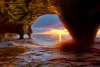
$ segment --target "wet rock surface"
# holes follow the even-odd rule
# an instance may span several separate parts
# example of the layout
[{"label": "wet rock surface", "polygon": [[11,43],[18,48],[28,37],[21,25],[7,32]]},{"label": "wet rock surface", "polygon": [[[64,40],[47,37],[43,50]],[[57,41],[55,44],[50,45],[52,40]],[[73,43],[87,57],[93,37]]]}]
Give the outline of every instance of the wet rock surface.
[{"label": "wet rock surface", "polygon": [[[88,53],[82,57],[85,59],[82,61],[76,61],[76,58],[74,54],[72,53],[62,52],[55,48],[47,47],[36,44],[30,40],[17,40],[15,41],[10,41],[11,44],[10,47],[11,50],[11,46],[17,47],[17,49],[14,48],[13,50],[8,53],[8,55],[2,56],[0,54],[0,59],[3,59],[1,60],[0,61],[0,67],[99,67],[100,65],[100,49],[93,48],[93,52],[92,53]],[[14,50],[18,52],[17,54],[13,55],[9,55],[9,53],[14,53]],[[21,51],[21,49],[24,50],[26,51],[21,52],[20,50],[18,53],[19,46]]]}]

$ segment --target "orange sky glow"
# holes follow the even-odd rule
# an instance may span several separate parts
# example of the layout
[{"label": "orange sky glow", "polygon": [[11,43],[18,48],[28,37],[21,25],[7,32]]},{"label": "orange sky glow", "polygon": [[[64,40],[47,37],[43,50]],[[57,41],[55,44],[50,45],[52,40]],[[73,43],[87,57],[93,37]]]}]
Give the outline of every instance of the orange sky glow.
[{"label": "orange sky glow", "polygon": [[100,37],[100,28],[97,33],[96,37]]},{"label": "orange sky glow", "polygon": [[63,29],[51,29],[48,31],[36,33],[32,33],[38,35],[46,35],[53,36],[57,36],[59,40],[60,43],[62,40],[62,36],[68,35],[69,36],[70,35],[68,31],[69,30]]}]

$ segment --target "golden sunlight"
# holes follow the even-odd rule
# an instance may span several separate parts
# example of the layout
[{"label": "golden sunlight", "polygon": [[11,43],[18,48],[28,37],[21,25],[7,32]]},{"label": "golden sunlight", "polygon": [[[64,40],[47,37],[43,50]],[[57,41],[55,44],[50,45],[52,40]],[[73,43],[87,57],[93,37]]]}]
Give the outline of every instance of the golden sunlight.
[{"label": "golden sunlight", "polygon": [[100,28],[97,33],[96,37],[100,37]]},{"label": "golden sunlight", "polygon": [[62,42],[62,36],[68,35],[69,36],[70,35],[68,31],[69,30],[63,29],[51,29],[48,31],[36,33],[32,33],[34,34],[47,35],[53,36],[57,36],[59,40],[59,42]]},{"label": "golden sunlight", "polygon": [[97,33],[99,36],[100,34],[100,28]]}]

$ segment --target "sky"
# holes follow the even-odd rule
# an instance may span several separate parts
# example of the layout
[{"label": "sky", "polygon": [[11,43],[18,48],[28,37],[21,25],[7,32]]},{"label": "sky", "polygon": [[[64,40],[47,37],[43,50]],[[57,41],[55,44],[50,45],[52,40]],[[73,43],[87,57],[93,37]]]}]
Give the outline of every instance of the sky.
[{"label": "sky", "polygon": [[54,14],[46,14],[39,17],[39,18],[35,20],[32,26],[32,28],[64,28],[62,23],[61,22],[59,18],[60,17]]}]

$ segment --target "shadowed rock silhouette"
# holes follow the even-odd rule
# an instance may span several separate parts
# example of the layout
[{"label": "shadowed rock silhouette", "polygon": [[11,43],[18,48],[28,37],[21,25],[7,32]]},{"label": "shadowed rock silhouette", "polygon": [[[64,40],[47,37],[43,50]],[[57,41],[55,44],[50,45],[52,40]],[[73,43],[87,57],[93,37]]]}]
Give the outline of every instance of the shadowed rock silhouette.
[{"label": "shadowed rock silhouette", "polygon": [[[20,38],[18,39],[23,39],[23,35],[25,34],[24,30],[24,26],[23,28],[24,24],[24,23],[19,24],[15,23],[10,24],[8,21],[9,20],[8,17],[2,14],[0,14],[0,34],[11,33],[16,33],[20,35]],[[29,37],[31,33],[31,31],[30,29],[32,28],[29,28],[28,33]],[[30,25],[30,27],[31,27],[31,26]]]},{"label": "shadowed rock silhouette", "polygon": [[[95,37],[96,37],[96,34],[100,24],[100,8],[99,10],[100,6],[100,2],[97,0],[55,0],[54,6],[55,4],[58,8],[59,6],[59,8],[61,12],[61,17],[65,26],[69,31],[72,36],[74,41],[73,42],[73,43],[67,43],[67,42],[61,45],[60,46],[61,49],[67,51],[68,49],[71,50],[75,51],[77,53],[85,53],[91,51],[91,47],[93,46]],[[71,44],[71,46],[69,45]]]}]

